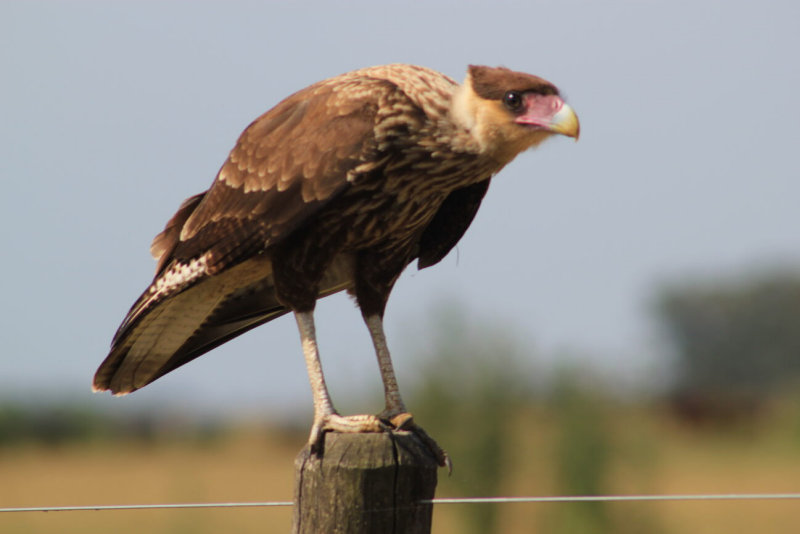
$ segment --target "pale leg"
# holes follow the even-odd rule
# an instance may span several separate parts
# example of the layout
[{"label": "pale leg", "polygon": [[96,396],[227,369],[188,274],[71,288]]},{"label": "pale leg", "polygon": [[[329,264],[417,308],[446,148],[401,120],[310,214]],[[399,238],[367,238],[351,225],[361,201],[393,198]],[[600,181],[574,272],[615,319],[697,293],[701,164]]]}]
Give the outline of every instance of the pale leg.
[{"label": "pale leg", "polygon": [[314,411],[314,419],[309,441],[313,451],[319,451],[322,443],[323,432],[329,430],[354,433],[361,432],[380,432],[385,430],[384,426],[376,416],[370,415],[358,415],[343,417],[337,414],[333,407],[323,374],[316,339],[313,312],[296,312],[295,315],[300,333],[304,356],[312,391]]},{"label": "pale leg", "polygon": [[405,413],[406,409],[400,394],[384,332],[382,318],[377,315],[374,315],[364,318],[372,339],[376,353],[384,388],[385,400],[385,410],[384,415],[389,419],[399,414]]},{"label": "pale leg", "polygon": [[452,464],[448,455],[423,429],[415,424],[412,416],[407,410],[400,394],[384,332],[382,318],[378,315],[371,315],[364,318],[374,345],[384,387],[385,399],[385,410],[378,417],[389,422],[394,429],[409,430],[418,436],[422,441],[435,455],[439,464],[452,470]]}]

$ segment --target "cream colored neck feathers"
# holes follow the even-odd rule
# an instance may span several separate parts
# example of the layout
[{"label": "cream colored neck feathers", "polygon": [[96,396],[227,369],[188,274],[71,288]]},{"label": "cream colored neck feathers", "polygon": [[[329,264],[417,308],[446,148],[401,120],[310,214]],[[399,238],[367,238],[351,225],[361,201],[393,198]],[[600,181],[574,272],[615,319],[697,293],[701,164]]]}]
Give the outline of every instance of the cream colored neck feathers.
[{"label": "cream colored neck feathers", "polygon": [[468,73],[464,82],[454,91],[450,113],[454,123],[468,132],[477,144],[481,154],[492,157],[502,165],[506,165],[520,153],[539,144],[550,136],[551,132],[543,130],[534,130],[515,123],[513,114],[508,111],[500,101],[489,100],[479,97],[473,89],[471,77]]}]

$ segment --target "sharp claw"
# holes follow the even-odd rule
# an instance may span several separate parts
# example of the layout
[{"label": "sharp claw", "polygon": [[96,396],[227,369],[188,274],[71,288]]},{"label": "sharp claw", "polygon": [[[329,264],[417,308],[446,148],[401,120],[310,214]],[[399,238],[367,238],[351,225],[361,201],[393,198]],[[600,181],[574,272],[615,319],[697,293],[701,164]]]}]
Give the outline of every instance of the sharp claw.
[{"label": "sharp claw", "polygon": [[413,427],[409,430],[416,435],[421,440],[437,459],[437,463],[442,467],[446,467],[448,470],[448,476],[452,474],[453,467],[451,459],[445,450],[440,447],[436,441],[432,438],[419,426],[413,425]]},{"label": "sharp claw", "polygon": [[448,475],[452,475],[452,463],[446,451],[440,447],[436,441],[432,438],[420,427],[415,424],[412,414],[407,412],[396,413],[384,412],[379,417],[390,425],[393,429],[401,431],[409,431],[417,436],[436,458],[438,465],[448,468]]},{"label": "sharp claw", "polygon": [[323,421],[315,421],[312,426],[308,441],[311,453],[317,456],[321,456],[323,454],[324,444],[324,438],[325,430]]},{"label": "sharp claw", "polygon": [[449,478],[452,474],[453,470],[453,465],[451,460],[449,456],[445,451],[442,451],[444,455],[443,459],[441,460],[439,465],[443,467],[446,467],[448,472],[448,476]]}]

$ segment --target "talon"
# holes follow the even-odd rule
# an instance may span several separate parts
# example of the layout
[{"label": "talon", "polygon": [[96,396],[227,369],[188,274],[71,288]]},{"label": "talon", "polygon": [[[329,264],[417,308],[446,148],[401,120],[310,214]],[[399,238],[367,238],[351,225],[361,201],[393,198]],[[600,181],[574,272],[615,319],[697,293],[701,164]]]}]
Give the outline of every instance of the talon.
[{"label": "talon", "polygon": [[386,430],[386,425],[377,417],[373,415],[359,415],[341,416],[336,413],[326,418],[323,428],[324,430],[345,433],[367,433],[382,432]]},{"label": "talon", "polygon": [[405,412],[396,415],[388,419],[392,427],[398,430],[412,430],[415,426],[412,413]]},{"label": "talon", "polygon": [[309,444],[311,454],[318,456],[322,456],[324,451],[324,437],[326,430],[324,420],[320,421],[315,421],[311,429],[308,441],[308,446]]},{"label": "talon", "polygon": [[386,411],[379,415],[380,419],[388,422],[395,430],[402,431],[407,431],[415,434],[436,458],[438,465],[448,468],[448,474],[452,474],[452,463],[449,456],[445,450],[441,448],[435,440],[429,436],[425,430],[415,424],[413,419],[413,415],[407,412],[393,413]]},{"label": "talon", "polygon": [[427,434],[423,429],[412,422],[412,426],[409,430],[417,436],[436,458],[438,465],[448,469],[448,475],[451,475],[453,468],[451,459],[445,450],[440,447],[436,441]]},{"label": "talon", "polygon": [[391,429],[389,426],[374,415],[360,415],[342,416],[334,413],[320,418],[313,423],[308,442],[312,453],[321,454],[323,449],[325,432],[330,431],[344,433],[370,433],[385,432]]}]

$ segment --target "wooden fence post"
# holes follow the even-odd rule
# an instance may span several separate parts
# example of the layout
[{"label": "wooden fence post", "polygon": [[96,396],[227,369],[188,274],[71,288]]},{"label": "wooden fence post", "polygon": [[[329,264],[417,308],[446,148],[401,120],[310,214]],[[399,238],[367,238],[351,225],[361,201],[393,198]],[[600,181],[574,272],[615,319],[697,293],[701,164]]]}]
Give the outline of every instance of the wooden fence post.
[{"label": "wooden fence post", "polygon": [[307,445],[296,458],[295,502],[293,534],[430,534],[433,504],[421,504],[419,500],[433,499],[437,480],[437,460],[420,439],[408,432],[352,434],[326,433],[324,452],[320,457],[311,453]]}]

